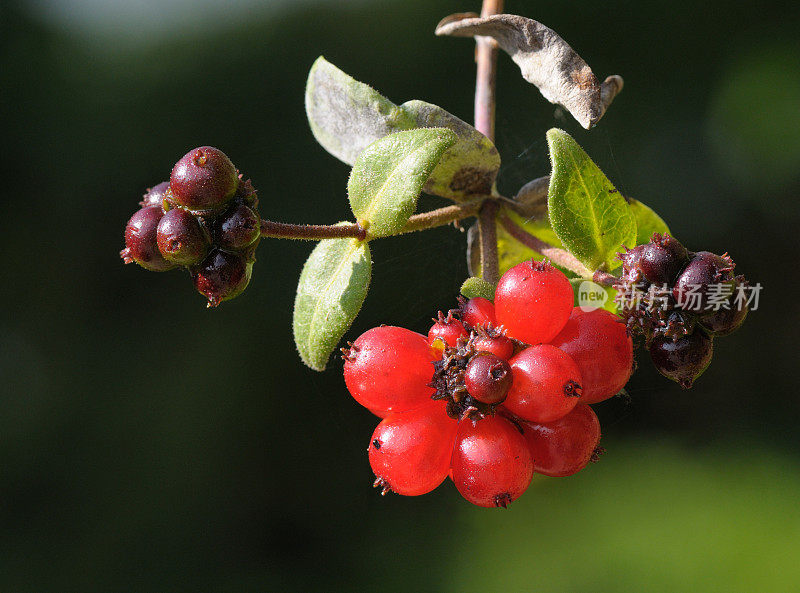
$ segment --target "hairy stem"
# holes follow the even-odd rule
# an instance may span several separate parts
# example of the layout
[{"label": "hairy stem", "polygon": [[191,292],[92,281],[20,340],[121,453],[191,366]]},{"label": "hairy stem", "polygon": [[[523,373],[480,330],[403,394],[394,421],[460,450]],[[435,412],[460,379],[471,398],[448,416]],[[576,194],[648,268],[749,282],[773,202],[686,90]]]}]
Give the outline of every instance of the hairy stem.
[{"label": "hairy stem", "polygon": [[496,217],[499,206],[497,201],[487,200],[480,209],[479,216],[481,271],[483,280],[492,284],[497,284],[499,277],[499,267],[496,228]]}]

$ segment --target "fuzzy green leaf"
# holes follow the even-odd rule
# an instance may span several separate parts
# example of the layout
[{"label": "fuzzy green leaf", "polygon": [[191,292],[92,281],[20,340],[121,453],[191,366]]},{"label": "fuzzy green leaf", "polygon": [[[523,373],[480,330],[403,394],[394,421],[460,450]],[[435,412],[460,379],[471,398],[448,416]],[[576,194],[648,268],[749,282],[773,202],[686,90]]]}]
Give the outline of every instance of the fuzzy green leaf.
[{"label": "fuzzy green leaf", "polygon": [[662,218],[650,208],[644,204],[634,199],[629,199],[628,204],[631,211],[637,223],[637,236],[636,245],[649,243],[654,233],[670,233],[668,226]]},{"label": "fuzzy green leaf", "polygon": [[426,192],[457,201],[469,199],[473,195],[491,193],[500,164],[500,156],[493,143],[473,127],[440,107],[423,101],[413,100],[397,106],[367,85],[357,81],[321,57],[316,60],[309,73],[305,97],[306,111],[311,129],[318,142],[333,155],[352,166],[361,152],[368,146],[379,139],[396,132],[418,128],[448,128],[457,134],[458,140],[443,156],[424,188]]},{"label": "fuzzy green leaf", "polygon": [[368,244],[354,239],[330,239],[320,241],[307,260],[300,275],[294,307],[293,326],[295,343],[301,358],[306,365],[317,371],[324,370],[330,355],[359,312],[367,293],[371,276],[371,258]]},{"label": "fuzzy green leaf", "polygon": [[548,209],[551,226],[565,247],[579,260],[591,270],[604,267],[610,270],[620,265],[615,255],[624,246],[633,247],[637,237],[636,221],[626,201],[580,146],[564,131],[552,128],[547,134],[552,167],[548,196]]},{"label": "fuzzy green leaf", "polygon": [[467,298],[473,298],[477,297],[484,298],[493,302],[496,288],[497,286],[477,277],[469,277],[462,285],[460,291],[463,296]]},{"label": "fuzzy green leaf", "polygon": [[418,196],[431,173],[445,151],[457,141],[456,133],[443,128],[429,128],[398,132],[380,139],[369,146],[357,158],[348,181],[348,192],[351,208],[358,221],[367,231],[369,237],[379,237],[391,235],[400,230],[415,210]]}]

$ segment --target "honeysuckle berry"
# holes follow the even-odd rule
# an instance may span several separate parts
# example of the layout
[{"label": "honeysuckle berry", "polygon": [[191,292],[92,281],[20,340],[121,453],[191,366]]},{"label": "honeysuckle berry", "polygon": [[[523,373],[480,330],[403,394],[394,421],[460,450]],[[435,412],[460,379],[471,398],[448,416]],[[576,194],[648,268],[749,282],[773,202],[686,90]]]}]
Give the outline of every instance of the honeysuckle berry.
[{"label": "honeysuckle berry", "polygon": [[618,393],[628,381],[633,371],[633,342],[620,318],[606,310],[600,309],[588,311],[575,307],[563,329],[550,343],[569,355],[578,366],[582,379],[581,403],[588,404],[600,402]]},{"label": "honeysuckle berry", "polygon": [[682,244],[668,234],[661,235],[656,233],[648,244],[644,245],[639,262],[639,266],[644,277],[648,282],[658,285],[672,285],[679,274],[689,262],[689,252]]},{"label": "honeysuckle berry", "polygon": [[242,203],[232,207],[218,218],[215,225],[215,238],[219,246],[231,250],[241,250],[253,244],[260,237],[260,217],[250,208]]},{"label": "honeysuckle berry", "polygon": [[659,372],[666,377],[678,383],[683,389],[689,389],[695,380],[700,376],[710,363],[713,355],[713,340],[703,330],[697,330],[693,333],[675,340],[662,336],[655,336],[649,346],[650,355],[654,365]]},{"label": "honeysuckle berry", "polygon": [[126,264],[134,262],[146,269],[152,271],[166,271],[176,267],[176,264],[165,259],[159,250],[156,237],[158,225],[164,214],[160,206],[148,206],[140,209],[130,218],[126,226],[124,237],[125,241],[125,248],[119,253]]},{"label": "honeysuckle berry", "polygon": [[436,340],[440,340],[445,346],[455,347],[459,338],[467,337],[468,333],[462,322],[452,316],[452,311],[445,315],[443,312],[439,311],[433,325],[428,332],[428,341],[432,346]]},{"label": "honeysuckle berry", "polygon": [[191,277],[198,292],[206,297],[208,302],[208,307],[216,307],[222,302],[233,298],[241,294],[247,286],[250,280],[252,272],[252,263],[248,263],[246,256],[217,249],[212,249],[206,258],[197,266],[191,269]]},{"label": "honeysuckle berry", "polygon": [[451,464],[451,477],[457,489],[465,499],[476,505],[484,507],[505,507],[524,493],[531,481],[533,474],[533,463],[529,449],[520,429],[507,419],[498,415],[485,418],[475,423],[463,421],[459,424]]},{"label": "honeysuckle berry", "polygon": [[479,326],[473,337],[473,344],[475,349],[480,352],[489,352],[494,354],[500,358],[506,360],[510,359],[513,355],[515,348],[514,342],[499,330],[494,328],[488,329]]},{"label": "honeysuckle berry", "polygon": [[466,367],[464,375],[464,382],[470,396],[480,402],[487,404],[499,404],[504,400],[513,380],[512,369],[507,361],[493,354],[486,352],[480,352],[471,358]]},{"label": "honeysuckle berry", "polygon": [[459,299],[460,304],[461,318],[465,324],[473,328],[480,326],[496,326],[497,324],[495,308],[494,304],[485,298],[475,297],[467,300]]},{"label": "honeysuckle berry", "polygon": [[165,194],[169,186],[169,181],[165,181],[148,189],[140,203],[141,207],[150,206],[162,206]]},{"label": "honeysuckle berry", "polygon": [[579,403],[582,390],[583,380],[578,365],[567,353],[549,344],[539,344],[525,349],[510,360],[513,376],[513,381],[503,405],[514,414],[525,420],[541,423],[551,422],[566,415]]},{"label": "honeysuckle berry", "polygon": [[209,245],[208,239],[195,216],[189,212],[180,208],[173,208],[164,214],[157,227],[157,241],[159,250],[165,258],[179,265],[188,266],[196,264],[202,260],[208,251]]},{"label": "honeysuckle berry", "polygon": [[[706,329],[711,332],[716,336],[725,336],[738,329],[744,321],[748,313],[748,307],[746,303],[737,301],[734,294],[728,300],[725,307],[708,313],[699,318],[699,323]],[[737,286],[743,285],[744,281],[743,277],[737,277]]]},{"label": "honeysuckle berry", "polygon": [[345,383],[350,394],[361,404],[380,416],[385,416],[390,413],[408,411],[430,401],[436,390],[428,386],[434,371],[432,363],[436,357],[425,336],[401,327],[382,326],[368,330],[360,336],[347,348],[343,349]]},{"label": "honeysuckle berry", "polygon": [[382,489],[382,494],[392,491],[398,494],[412,496],[424,494],[436,488],[448,475],[458,423],[447,415],[443,402],[429,402],[423,406],[407,412],[390,414],[377,427],[371,437],[368,449],[369,462],[376,479],[374,485]]},{"label": "honeysuckle berry", "polygon": [[572,286],[564,274],[546,262],[538,262],[530,260],[520,263],[509,270],[499,279],[495,294],[495,308],[497,321],[507,332],[509,336],[528,344],[546,343],[553,339],[565,325],[573,308],[574,298]]},{"label": "honeysuckle berry", "polygon": [[677,278],[673,290],[674,297],[680,307],[685,310],[697,313],[701,313],[707,310],[709,305],[709,298],[713,290],[712,286],[718,286],[729,296],[734,290],[733,274],[734,264],[728,255],[721,256],[705,251],[697,252]]},{"label": "honeysuckle berry", "polygon": [[239,178],[235,167],[229,158],[219,149],[208,146],[201,146],[190,151],[177,162],[171,172],[169,187],[171,200],[179,206],[193,210],[213,210],[225,204],[233,197],[239,183]]},{"label": "honeysuckle berry", "polygon": [[600,422],[589,405],[579,404],[569,414],[553,422],[540,424],[523,421],[519,423],[523,430],[525,439],[530,450],[535,472],[548,476],[561,477],[572,475],[584,468],[595,457],[601,435]]}]

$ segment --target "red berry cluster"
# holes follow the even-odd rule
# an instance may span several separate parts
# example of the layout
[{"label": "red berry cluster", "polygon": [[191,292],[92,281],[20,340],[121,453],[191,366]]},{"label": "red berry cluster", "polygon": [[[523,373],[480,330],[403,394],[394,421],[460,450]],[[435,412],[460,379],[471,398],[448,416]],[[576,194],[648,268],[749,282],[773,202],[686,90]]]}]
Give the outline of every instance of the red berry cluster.
[{"label": "red berry cluster", "polygon": [[126,263],[134,262],[150,271],[165,271],[181,266],[187,268],[197,290],[207,298],[209,307],[215,307],[223,301],[239,295],[249,283],[260,233],[260,220],[257,196],[249,180],[244,181],[229,158],[217,148],[205,146],[191,150],[175,164],[169,180],[149,189],[140,203],[141,207],[128,221],[125,231],[125,248],[119,253]]},{"label": "red berry cluster", "polygon": [[622,275],[614,287],[619,291],[618,300],[623,318],[632,334],[644,337],[654,364],[662,374],[688,389],[707,367],[713,355],[713,338],[731,333],[741,325],[748,312],[747,303],[738,298],[747,284],[743,276],[733,276],[734,263],[727,253],[721,256],[705,251],[691,253],[679,242],[668,234],[654,234],[650,243],[637,246],[620,255],[623,264]]},{"label": "red berry cluster", "polygon": [[344,378],[349,391],[357,401],[383,419],[371,437],[368,452],[377,487],[404,495],[419,495],[431,491],[449,476],[466,500],[483,507],[505,506],[525,492],[535,472],[555,477],[575,474],[599,453],[600,424],[589,404],[600,402],[620,392],[633,371],[632,341],[618,317],[604,310],[585,311],[573,307],[573,290],[565,275],[546,263],[524,262],[505,273],[497,286],[494,303],[482,298],[463,299],[459,308],[437,317],[427,336],[400,327],[384,326],[369,329],[344,350]]}]

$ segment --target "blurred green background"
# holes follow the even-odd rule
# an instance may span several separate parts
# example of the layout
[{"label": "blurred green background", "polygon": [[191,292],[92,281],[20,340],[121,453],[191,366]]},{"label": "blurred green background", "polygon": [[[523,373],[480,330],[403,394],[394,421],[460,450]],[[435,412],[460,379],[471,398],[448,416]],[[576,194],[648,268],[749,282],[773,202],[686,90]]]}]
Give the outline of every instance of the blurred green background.
[{"label": "blurred green background", "polygon": [[[191,147],[208,143],[222,148],[259,189],[263,214],[277,221],[329,223],[349,218],[344,189],[349,169],[316,145],[304,119],[303,92],[307,69],[319,54],[396,102],[423,98],[471,120],[474,52],[469,40],[435,38],[432,28],[447,13],[479,9],[478,1],[271,2],[31,0],[4,7],[0,35],[0,120],[3,124],[0,313],[0,588],[1,592],[498,591],[794,591],[800,586],[800,402],[797,386],[797,197],[800,190],[800,14],[786,2],[669,3],[507,1],[506,10],[537,18],[562,34],[600,75],[624,75],[626,88],[594,131],[584,132],[524,83],[510,60],[500,60],[497,143],[504,160],[499,188],[507,194],[549,170],[544,132],[554,125],[570,131],[624,193],[655,207],[689,248],[731,253],[742,273],[764,286],[759,307],[735,336],[717,340],[715,361],[688,393],[656,374],[644,353],[629,387],[631,402],[611,401],[598,406],[607,455],[572,479],[537,478],[526,495],[506,511],[477,509],[462,501],[450,482],[423,498],[380,497],[373,489],[365,449],[376,420],[346,393],[338,360],[322,375],[302,367],[291,343],[291,311],[297,275],[311,245],[264,240],[251,286],[242,297],[209,312],[183,273],[156,274],[121,264],[122,230],[145,188],[166,179],[173,163]],[[450,307],[466,274],[464,235],[449,228],[376,242],[373,287],[349,338],[381,322],[424,330],[432,313]]]}]

